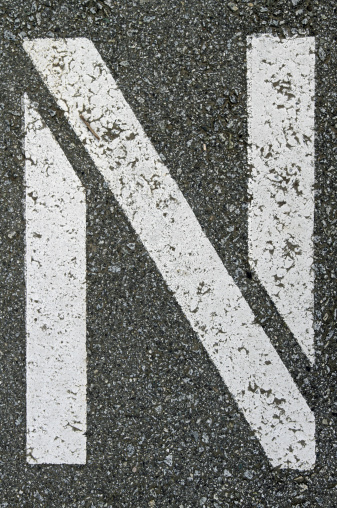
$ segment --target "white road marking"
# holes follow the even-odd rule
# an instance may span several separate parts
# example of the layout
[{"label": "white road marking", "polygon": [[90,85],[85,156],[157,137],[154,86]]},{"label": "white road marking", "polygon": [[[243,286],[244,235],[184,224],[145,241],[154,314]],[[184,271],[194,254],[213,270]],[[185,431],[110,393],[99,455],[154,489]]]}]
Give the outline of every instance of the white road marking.
[{"label": "white road marking", "polygon": [[26,165],[26,291],[27,377],[27,462],[31,464],[54,463],[85,464],[86,460],[86,240],[86,214],[85,193],[80,181],[48,128],[44,126],[40,116],[25,95],[24,101],[26,134],[25,143]]},{"label": "white road marking", "polygon": [[[315,463],[314,417],[287,370],[261,327],[255,323],[254,315],[202,230],[193,212],[147,137],[95,47],[88,39],[39,39],[25,42],[24,47],[79,138],[119,202],[203,344],[261,443],[273,466],[305,470],[311,468]],[[101,139],[96,139],[81,120],[79,114],[83,115]]]},{"label": "white road marking", "polygon": [[252,170],[249,186],[251,198],[249,210],[249,251],[250,263],[310,361],[314,363],[314,330],[313,326],[314,288],[313,254],[314,196],[314,88],[315,42],[313,37],[281,40],[275,37],[264,35],[251,38],[247,57],[248,67],[249,147],[249,160]]}]

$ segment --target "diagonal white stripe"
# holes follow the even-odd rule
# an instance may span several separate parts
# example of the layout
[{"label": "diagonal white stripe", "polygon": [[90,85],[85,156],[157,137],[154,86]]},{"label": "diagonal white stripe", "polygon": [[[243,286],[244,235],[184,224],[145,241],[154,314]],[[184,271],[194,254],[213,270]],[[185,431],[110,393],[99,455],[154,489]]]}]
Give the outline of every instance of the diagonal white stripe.
[{"label": "diagonal white stripe", "polygon": [[25,117],[26,133],[25,144],[26,166],[26,293],[27,372],[27,461],[32,464],[53,463],[86,464],[86,288],[85,284],[86,264],[86,216],[85,193],[80,181],[48,128],[44,126],[40,116],[25,96]]},{"label": "diagonal white stripe", "polygon": [[[273,466],[309,469],[315,463],[314,420],[311,412],[288,372],[261,327],[254,322],[254,315],[202,230],[194,214],[150,142],[93,44],[88,39],[42,40],[25,41],[24,47],[94,162],[108,184],[151,256],[230,390],[249,423],[254,430]],[[79,112],[88,120],[100,139],[96,139],[79,117]]]},{"label": "diagonal white stripe", "polygon": [[275,37],[265,35],[251,38],[248,53],[249,160],[252,170],[249,186],[251,197],[249,209],[249,254],[251,263],[282,316],[310,361],[314,363],[314,340],[313,317],[314,298],[313,245],[314,203],[314,59],[315,42],[313,37],[291,39],[282,41]]}]

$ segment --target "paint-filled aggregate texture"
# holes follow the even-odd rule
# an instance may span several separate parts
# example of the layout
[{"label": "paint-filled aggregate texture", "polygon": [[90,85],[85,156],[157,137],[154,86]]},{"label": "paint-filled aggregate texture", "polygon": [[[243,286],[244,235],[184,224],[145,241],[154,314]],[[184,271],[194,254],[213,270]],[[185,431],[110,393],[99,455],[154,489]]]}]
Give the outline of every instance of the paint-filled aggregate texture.
[{"label": "paint-filled aggregate texture", "polygon": [[26,195],[26,328],[27,340],[26,363],[27,402],[27,459],[29,463],[56,463],[84,464],[86,457],[85,443],[86,415],[86,218],[85,193],[80,181],[50,132],[25,94],[24,100],[26,169],[25,173]]},{"label": "paint-filled aggregate texture", "polygon": [[[331,2],[290,1],[274,2],[171,2],[142,0],[131,2],[12,2],[10,6],[0,7],[4,32],[1,45],[2,112],[1,241],[2,276],[0,421],[1,443],[1,503],[5,506],[133,506],[232,507],[334,506],[336,497],[335,431],[336,427],[335,384],[336,361],[335,340],[335,262],[336,180],[335,171],[336,39],[335,5]],[[160,159],[183,199],[237,290],[254,316],[254,326],[262,330],[315,419],[316,463],[310,470],[274,468],[221,373],[177,297],[176,286],[170,285],[142,236],[89,152],[93,143],[105,142],[108,128],[111,144],[118,144],[118,124],[108,125],[87,102],[78,111],[101,139],[95,137],[78,115],[78,127],[69,125],[66,109],[56,101],[21,44],[24,40],[60,38],[84,38],[92,42]],[[26,387],[25,181],[24,138],[22,97],[27,93],[86,193],[86,310],[87,394],[86,465],[29,464],[26,460]],[[315,363],[310,362],[263,280],[249,263],[248,220],[251,198],[248,187],[253,171],[248,156],[247,36],[267,33],[282,39],[315,37],[315,219],[313,240]],[[165,252],[155,240],[161,236],[153,230],[153,244],[160,258]],[[250,383],[252,401],[258,394],[256,384]],[[87,144],[76,133],[76,127],[85,133]],[[107,104],[97,91],[94,99]]]},{"label": "paint-filled aggregate texture", "polygon": [[249,257],[253,267],[292,332],[310,361],[314,363],[315,353],[313,318],[314,295],[313,246],[314,212],[314,125],[315,43],[313,37],[280,39],[266,35],[252,37],[249,42],[247,69],[248,87],[249,162],[252,166],[252,173],[249,183],[250,204],[248,225]]}]

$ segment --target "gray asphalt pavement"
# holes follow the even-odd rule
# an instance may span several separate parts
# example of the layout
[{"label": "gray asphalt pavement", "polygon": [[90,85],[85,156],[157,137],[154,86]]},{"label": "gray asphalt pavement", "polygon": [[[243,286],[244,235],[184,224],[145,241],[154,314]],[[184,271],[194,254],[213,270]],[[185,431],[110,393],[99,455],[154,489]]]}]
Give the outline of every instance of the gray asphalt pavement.
[{"label": "gray asphalt pavement", "polygon": [[[1,283],[0,402],[0,507],[180,507],[336,507],[337,503],[336,293],[337,155],[337,6],[333,0],[249,1],[225,2],[217,0],[167,1],[22,1],[0,2],[1,153],[0,234]],[[42,37],[86,37],[92,40],[111,71],[125,97],[192,208],[203,229],[254,312],[315,415],[317,460],[314,470],[303,472],[272,468],[259,443],[137,235],[22,48],[22,40]],[[85,187],[87,195],[87,315],[88,395],[87,466],[26,464],[25,345],[25,275],[24,167],[22,97],[25,92],[39,104],[39,111]],[[246,36],[266,32],[283,38],[298,35],[316,37],[316,66],[315,303],[316,363],[311,366],[248,263],[247,230],[248,205]]]}]

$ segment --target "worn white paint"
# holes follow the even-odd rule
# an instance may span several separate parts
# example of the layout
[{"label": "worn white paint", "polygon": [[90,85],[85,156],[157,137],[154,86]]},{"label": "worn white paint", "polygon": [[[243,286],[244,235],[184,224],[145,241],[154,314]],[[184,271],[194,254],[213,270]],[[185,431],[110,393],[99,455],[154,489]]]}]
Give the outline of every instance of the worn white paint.
[{"label": "worn white paint", "polygon": [[249,190],[251,197],[249,209],[249,251],[250,263],[310,361],[314,363],[314,339],[313,316],[314,298],[313,245],[314,203],[314,59],[315,42],[313,37],[280,40],[276,37],[265,35],[251,38],[247,61],[248,73],[249,145],[249,160],[251,167]]},{"label": "worn white paint", "polygon": [[[202,230],[193,212],[150,142],[93,44],[87,39],[54,40],[42,39],[24,42],[24,47],[94,162],[119,202],[203,344],[261,443],[273,466],[308,469],[315,463],[314,417],[291,377],[261,327],[255,323],[254,315]],[[83,114],[100,138],[96,139],[79,117],[79,113]]]},{"label": "worn white paint", "polygon": [[51,463],[84,464],[86,460],[86,287],[85,279],[86,269],[86,210],[84,189],[58,144],[26,96],[24,100],[26,133],[25,142],[26,168],[26,267],[27,401],[27,461],[32,464]]}]

